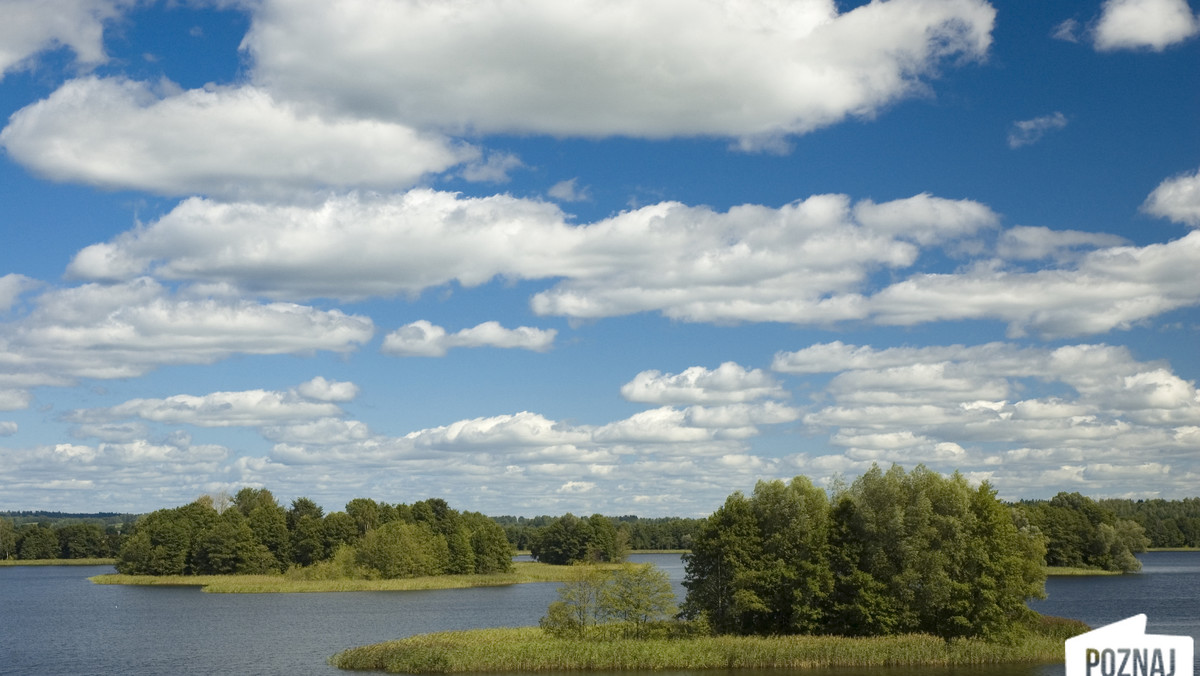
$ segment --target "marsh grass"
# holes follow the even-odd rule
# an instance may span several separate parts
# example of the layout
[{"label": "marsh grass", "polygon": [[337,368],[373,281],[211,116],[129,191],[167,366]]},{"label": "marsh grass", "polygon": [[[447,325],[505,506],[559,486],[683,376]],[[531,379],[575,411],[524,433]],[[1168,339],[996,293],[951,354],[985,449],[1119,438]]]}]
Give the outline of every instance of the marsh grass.
[{"label": "marsh grass", "polygon": [[[274,575],[147,576],[114,574],[96,576],[89,578],[93,583],[144,586],[198,586],[209,593],[291,593],[369,591],[407,591],[464,588],[543,582],[562,582],[574,580],[585,573],[589,567],[561,566],[531,562],[516,562],[512,572],[488,575],[448,575],[395,579],[359,579],[308,577],[302,572]],[[599,568],[610,568],[615,566],[601,564]]]},{"label": "marsh grass", "polygon": [[117,559],[109,558],[82,558],[80,559],[34,559],[30,560],[10,559],[0,559],[0,566],[85,566],[114,565]]},{"label": "marsh grass", "polygon": [[1065,638],[1088,630],[1085,624],[1059,618],[1044,618],[1039,624],[1006,641],[991,642],[978,639],[958,639],[950,641],[927,635],[855,638],[830,636],[783,636],[769,637],[709,636],[692,638],[587,640],[551,637],[539,628],[488,629],[428,634],[348,650],[333,656],[329,662],[340,669],[379,670],[398,673],[507,672],[581,670],[659,670],[976,665],[1002,663],[1061,663]]},{"label": "marsh grass", "polygon": [[1071,576],[1107,576],[1120,575],[1125,574],[1121,571],[1113,571],[1093,568],[1048,566],[1044,568],[1046,575],[1051,577],[1058,576],[1062,577]]}]

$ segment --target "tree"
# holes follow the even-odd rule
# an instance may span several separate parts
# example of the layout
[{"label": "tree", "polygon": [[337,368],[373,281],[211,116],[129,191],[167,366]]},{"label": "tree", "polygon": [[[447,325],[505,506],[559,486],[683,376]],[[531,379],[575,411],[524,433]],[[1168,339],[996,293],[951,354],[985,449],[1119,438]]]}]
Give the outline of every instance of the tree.
[{"label": "tree", "polygon": [[276,569],[277,562],[266,546],[256,540],[245,516],[237,509],[228,509],[209,527],[197,534],[193,546],[191,558],[191,569],[194,574],[262,574]]},{"label": "tree", "polygon": [[57,534],[59,541],[61,558],[71,559],[94,558],[106,557],[111,555],[108,538],[103,528],[98,523],[77,523],[64,526],[57,529]]},{"label": "tree", "polygon": [[652,565],[636,565],[627,563],[611,575],[607,584],[602,587],[599,602],[603,614],[626,624],[630,629],[629,633],[635,638],[643,638],[647,626],[651,623],[667,619],[675,613],[675,597],[667,573]]},{"label": "tree", "polygon": [[581,567],[581,572],[573,579],[563,583],[557,590],[557,600],[549,605],[546,616],[539,621],[539,625],[550,634],[560,637],[585,637],[591,627],[603,622],[607,617],[601,606],[601,597],[609,576],[603,571],[593,568]]},{"label": "tree", "polygon": [[503,528],[478,512],[465,515],[471,530],[471,547],[474,554],[475,574],[490,574],[507,572],[513,569],[512,559],[513,549],[506,536]]},{"label": "tree", "polygon": [[945,637],[1000,635],[1030,616],[1025,601],[1043,595],[1042,540],[1036,528],[1018,528],[1012,510],[995,498],[995,492],[986,483],[973,490],[960,474],[944,477],[921,466],[908,473],[896,465],[886,472],[874,467],[849,486],[836,488],[832,503],[803,476],[784,483],[760,482],[750,500],[736,493],[702,525],[686,563],[688,595],[683,608],[688,617],[706,616],[715,631],[733,633],[831,633],[865,636],[919,631]]},{"label": "tree", "polygon": [[26,526],[18,531],[18,558],[25,560],[46,559],[54,559],[59,558],[59,539],[53,530],[40,525]]},{"label": "tree", "polygon": [[449,552],[445,538],[433,531],[427,523],[409,524],[396,521],[384,525],[368,533],[356,547],[355,561],[358,565],[374,571],[379,577],[390,579],[443,574],[449,561]]},{"label": "tree", "polygon": [[617,529],[608,518],[597,514],[584,520],[568,513],[535,532],[530,538],[530,550],[536,561],[560,565],[564,565],[576,562],[622,562],[627,554],[627,536]]},{"label": "tree", "polygon": [[651,565],[626,564],[614,571],[608,571],[581,565],[578,576],[559,587],[556,601],[551,603],[538,625],[552,635],[562,637],[586,637],[597,625],[616,624],[626,637],[643,638],[649,624],[669,618],[675,611],[673,591],[666,573]]},{"label": "tree", "polygon": [[17,535],[14,523],[11,519],[4,518],[0,518],[0,560],[7,560],[17,556]]}]

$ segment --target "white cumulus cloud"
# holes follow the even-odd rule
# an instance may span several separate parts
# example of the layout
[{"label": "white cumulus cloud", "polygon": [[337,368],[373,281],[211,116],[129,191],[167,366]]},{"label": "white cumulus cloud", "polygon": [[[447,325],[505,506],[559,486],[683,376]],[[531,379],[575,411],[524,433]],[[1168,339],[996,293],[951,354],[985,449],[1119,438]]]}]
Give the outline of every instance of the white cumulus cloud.
[{"label": "white cumulus cloud", "polygon": [[[717,135],[749,139],[810,131],[853,115],[868,116],[898,99],[923,90],[943,65],[986,56],[996,10],[981,0],[887,0],[839,13],[834,0],[767,1],[509,0],[380,3],[363,0],[267,0],[256,14],[243,46],[252,56],[254,81],[295,101],[320,101],[338,111],[453,131],[526,132],[558,135],[667,137],[683,135]],[[339,36],[357,35],[352,44]]]},{"label": "white cumulus cloud", "polygon": [[1150,195],[1142,206],[1143,211],[1200,229],[1200,168],[1196,172],[1183,174],[1163,181]]},{"label": "white cumulus cloud", "polygon": [[1066,127],[1068,123],[1067,117],[1059,111],[1055,113],[1026,120],[1017,121],[1012,124],[1008,137],[1008,144],[1010,148],[1017,148],[1038,143],[1046,134]]},{"label": "white cumulus cloud", "polygon": [[1149,49],[1160,52],[1169,46],[1188,39],[1200,32],[1200,22],[1190,9],[1187,0],[1104,0],[1100,17],[1094,29],[1094,45],[1097,50],[1104,51],[1123,49]]},{"label": "white cumulus cloud", "polygon": [[703,404],[748,402],[763,398],[782,398],[787,396],[787,392],[777,380],[760,369],[748,370],[734,362],[727,362],[712,370],[702,367],[691,367],[678,374],[666,374],[652,370],[639,373],[621,388],[621,395],[629,401],[656,404]]},{"label": "white cumulus cloud", "polygon": [[102,40],[105,24],[114,20],[136,4],[136,0],[56,0],[52,4],[42,0],[0,0],[0,69],[0,80],[6,73],[28,64],[29,60],[40,52],[65,46],[73,52],[77,63],[84,66],[92,66],[108,61]]},{"label": "white cumulus cloud", "polygon": [[557,331],[553,329],[540,329],[523,326],[512,329],[505,328],[495,321],[490,321],[451,334],[441,327],[424,320],[418,320],[388,334],[385,338],[381,349],[383,353],[394,356],[414,356],[437,357],[444,356],[451,348],[465,348],[488,347],[529,350],[543,352],[552,348]]},{"label": "white cumulus cloud", "polygon": [[16,112],[0,135],[0,144],[11,158],[49,179],[84,183],[108,188],[144,190],[168,195],[205,194],[226,198],[286,196],[315,189],[365,188],[388,189],[415,184],[421,177],[478,158],[478,150],[398,123],[319,114],[273,96],[270,92],[249,86],[181,91],[128,80],[85,77],[67,82],[47,98]]}]

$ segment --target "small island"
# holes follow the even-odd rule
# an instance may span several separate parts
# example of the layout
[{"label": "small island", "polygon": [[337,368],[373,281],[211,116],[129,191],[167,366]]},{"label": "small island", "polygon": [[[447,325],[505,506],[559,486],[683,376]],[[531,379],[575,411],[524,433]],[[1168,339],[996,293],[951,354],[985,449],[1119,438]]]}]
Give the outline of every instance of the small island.
[{"label": "small island", "polygon": [[330,658],[338,668],[413,673],[676,669],[1045,663],[1061,661],[1063,640],[1089,629],[1078,621],[1043,617],[1027,608],[1028,599],[1044,597],[1046,543],[1043,535],[997,498],[988,483],[972,489],[962,475],[944,477],[921,466],[909,473],[896,466],[885,472],[876,467],[831,495],[804,478],[760,482],[750,498],[735,492],[702,526],[685,561],[687,597],[677,613],[666,574],[647,566],[624,566],[612,571],[592,571],[564,584],[538,627],[436,633],[351,649]]}]

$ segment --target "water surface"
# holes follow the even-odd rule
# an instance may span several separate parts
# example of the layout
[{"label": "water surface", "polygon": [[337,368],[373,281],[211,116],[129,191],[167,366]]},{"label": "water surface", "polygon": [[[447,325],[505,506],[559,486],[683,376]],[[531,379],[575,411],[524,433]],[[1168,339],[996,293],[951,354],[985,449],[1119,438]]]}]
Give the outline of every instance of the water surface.
[{"label": "water surface", "polygon": [[[0,674],[127,674],[131,676],[240,674],[317,675],[345,674],[327,665],[327,657],[349,647],[433,631],[535,624],[556,595],[557,584],[532,584],[457,590],[296,594],[204,594],[198,588],[140,587],[93,585],[85,578],[112,571],[111,567],[0,567]],[[1200,552],[1164,552],[1140,555],[1144,565],[1142,574],[1110,577],[1052,578],[1047,582],[1048,599],[1030,604],[1039,612],[1077,618],[1097,627],[1144,611],[1149,617],[1149,632],[1194,636],[1200,644]],[[942,669],[846,669],[794,672],[795,676],[1062,676],[1062,665],[1038,667],[1016,666]],[[678,555],[635,555],[631,560],[657,563],[669,573],[681,598],[683,567]],[[773,670],[769,676],[788,676],[785,670]],[[656,672],[656,676],[685,676],[679,673]],[[736,676],[767,676],[739,671]]]}]

